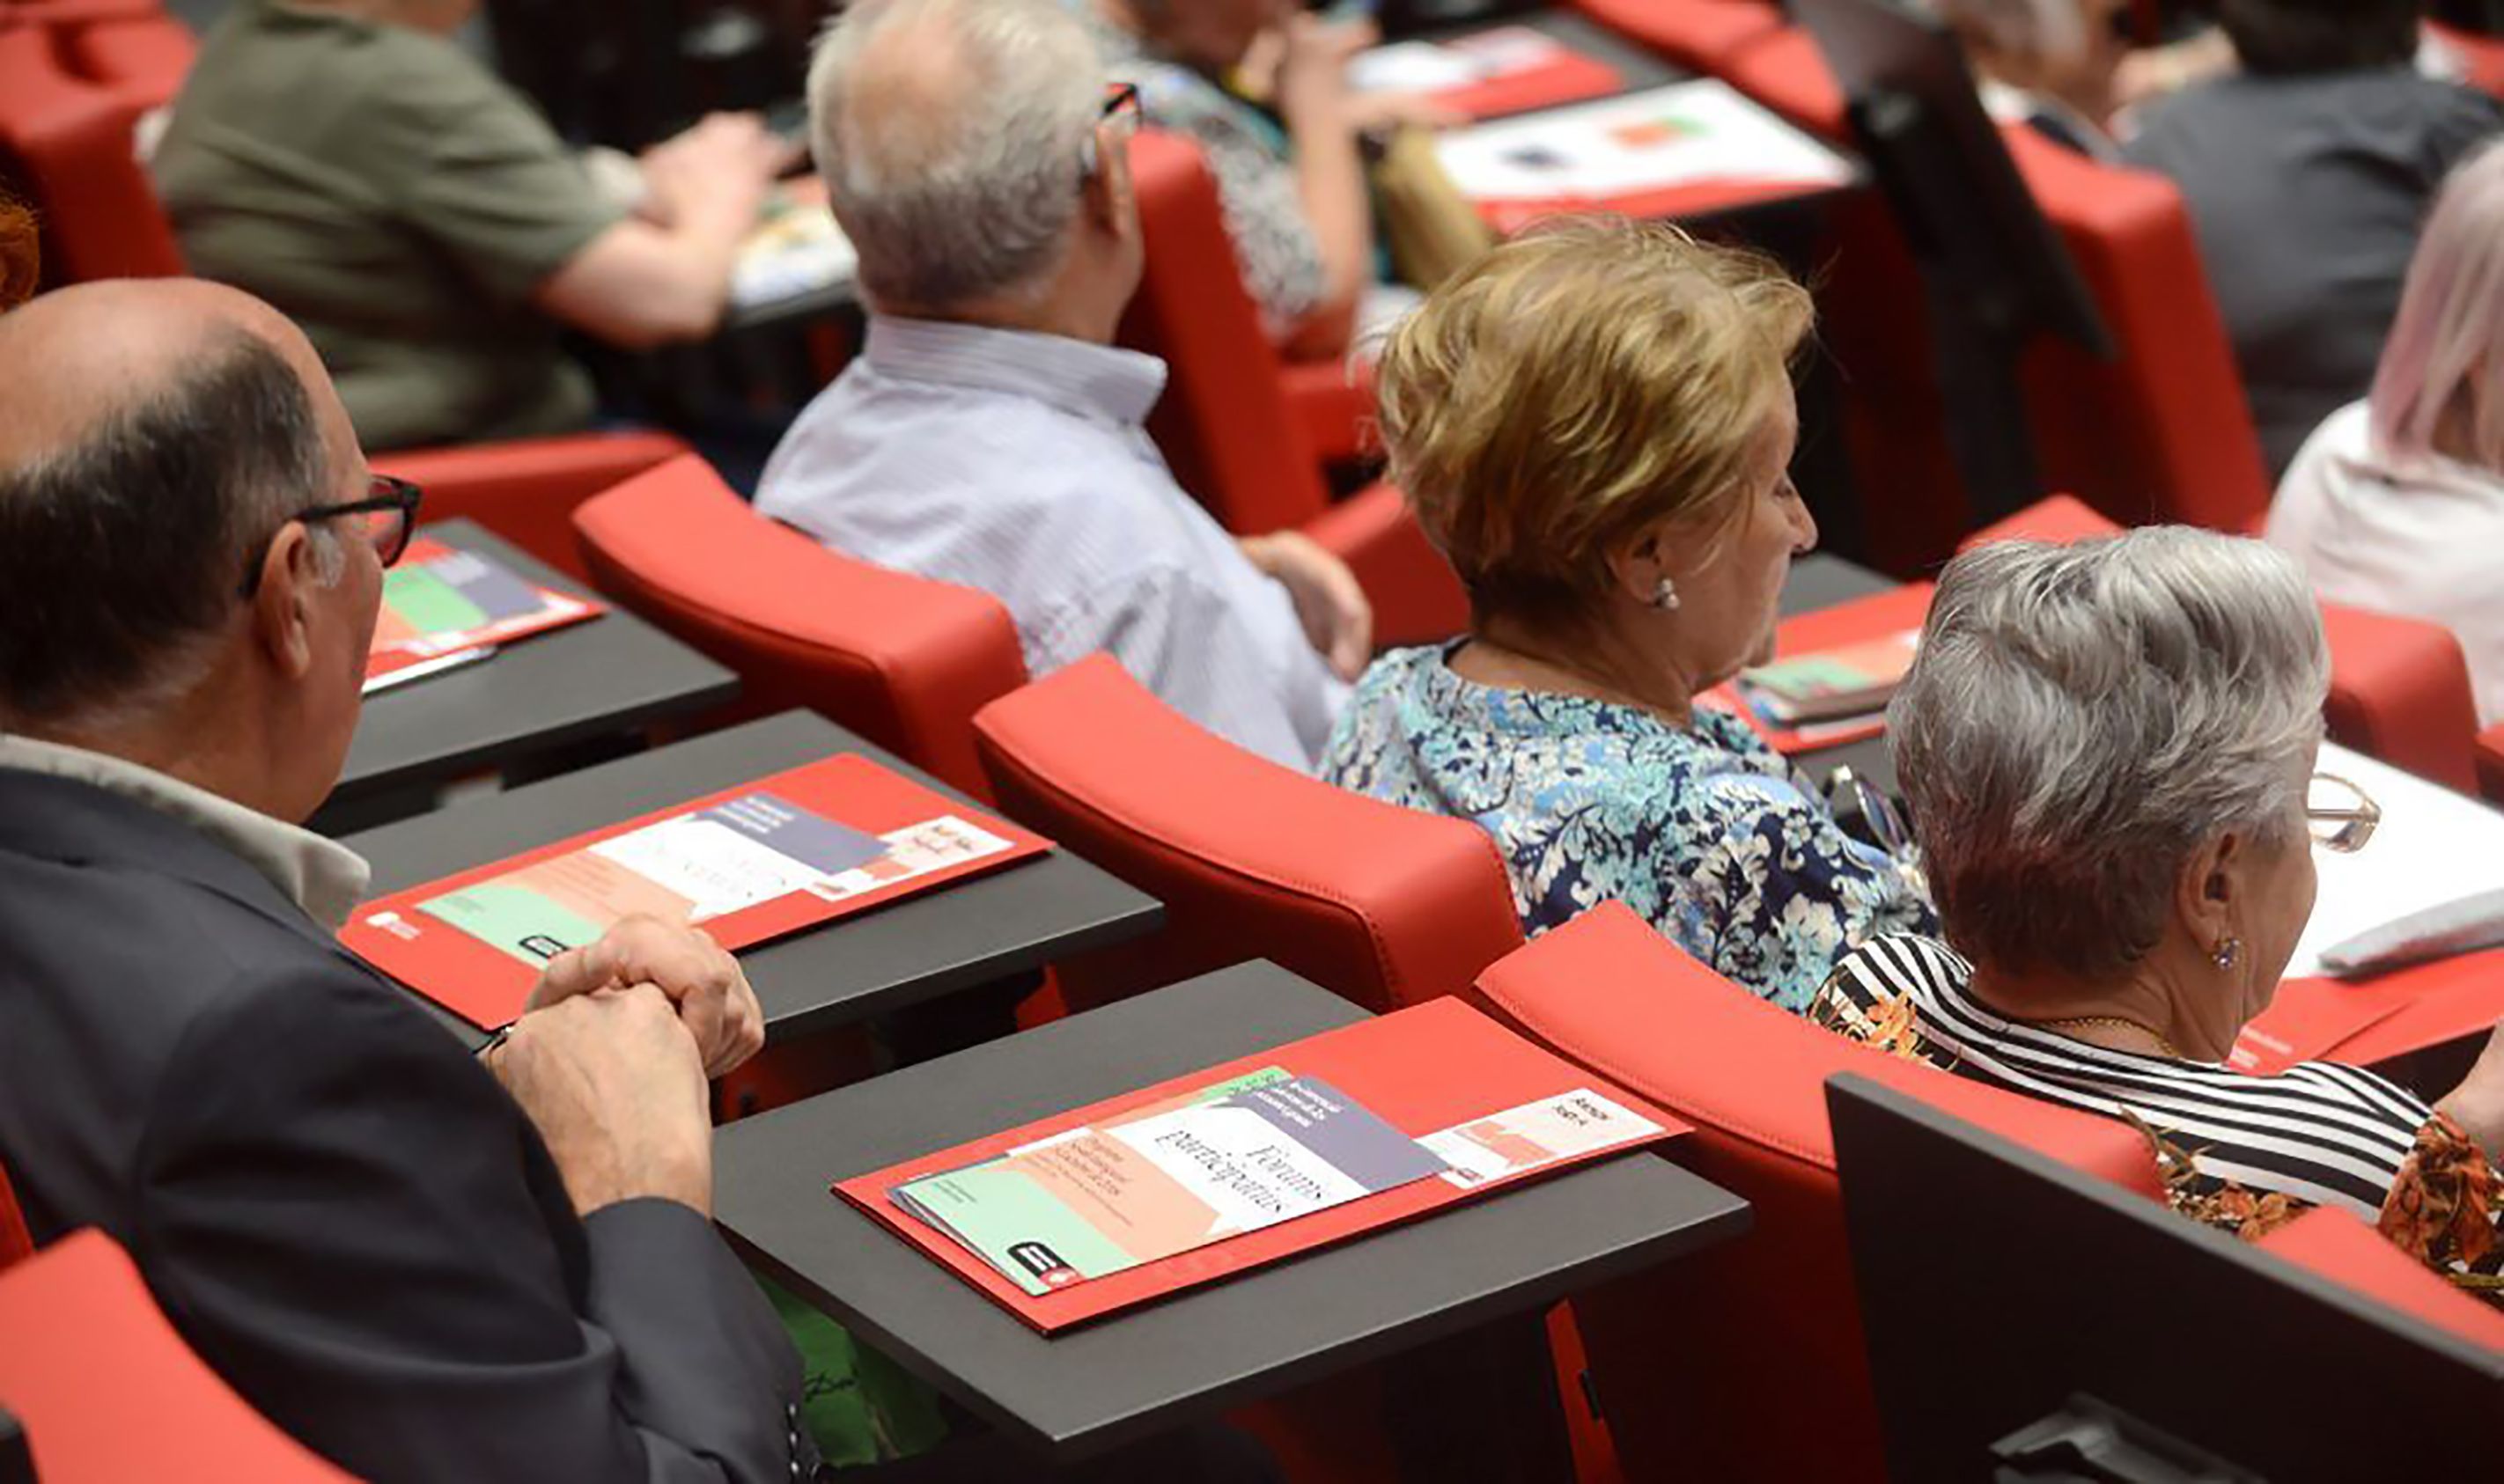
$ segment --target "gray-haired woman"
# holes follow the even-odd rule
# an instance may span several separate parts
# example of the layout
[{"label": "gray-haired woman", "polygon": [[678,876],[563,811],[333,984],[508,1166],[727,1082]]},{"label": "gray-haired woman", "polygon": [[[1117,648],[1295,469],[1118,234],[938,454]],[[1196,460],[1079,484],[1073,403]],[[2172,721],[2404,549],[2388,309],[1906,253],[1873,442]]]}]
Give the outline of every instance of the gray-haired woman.
[{"label": "gray-haired woman", "polygon": [[[2269,1005],[2314,904],[2313,849],[2362,846],[2379,814],[2353,786],[2314,774],[2328,662],[2315,603],[2294,563],[2259,541],[2159,527],[2064,548],[2011,541],[1962,556],[1943,574],[1915,666],[1890,710],[1891,730],[1945,934],[1954,947],[1901,935],[1875,940],[1839,963],[1813,1014],[1851,1035],[2012,1090],[2142,1122],[2160,1140],[2178,1206],[2254,1235],[2309,1204],[2339,1205],[2374,1221],[2439,1266],[2460,1268],[2459,1228],[2408,1230],[2432,1204],[2470,1202],[2494,1222],[2492,1156],[2504,1151],[2504,1036],[2495,1037],[2466,1083],[2435,1106],[2363,1069],[2315,1061],[2266,1078],[2230,1071],[2224,1060],[2243,1026]],[[2491,1273],[2504,1258],[2474,1237],[2467,1257]]]}]

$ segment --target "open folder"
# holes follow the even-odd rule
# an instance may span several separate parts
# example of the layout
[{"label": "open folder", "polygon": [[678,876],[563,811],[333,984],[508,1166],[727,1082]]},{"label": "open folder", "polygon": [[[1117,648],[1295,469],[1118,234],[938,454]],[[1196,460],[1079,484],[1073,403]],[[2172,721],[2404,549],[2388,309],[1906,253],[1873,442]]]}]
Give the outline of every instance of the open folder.
[{"label": "open folder", "polygon": [[1513,1032],[1461,1000],[1445,998],[1348,1025],[836,1184],[833,1191],[1033,1328],[1048,1333],[1423,1215],[1498,1188],[1690,1130],[1672,1117]]},{"label": "open folder", "polygon": [[856,754],[844,753],[374,900],[360,909],[340,935],[341,944],[379,969],[484,1029],[517,1018],[548,959],[588,944],[618,919],[637,913],[698,926],[727,949],[749,947],[1041,854],[1051,847],[1042,838],[964,806]]},{"label": "open folder", "polygon": [[496,645],[595,617],[605,609],[598,602],[569,596],[533,583],[491,557],[422,536],[412,541],[400,562],[385,574],[383,601],[368,654],[364,691],[369,694],[486,657]]}]

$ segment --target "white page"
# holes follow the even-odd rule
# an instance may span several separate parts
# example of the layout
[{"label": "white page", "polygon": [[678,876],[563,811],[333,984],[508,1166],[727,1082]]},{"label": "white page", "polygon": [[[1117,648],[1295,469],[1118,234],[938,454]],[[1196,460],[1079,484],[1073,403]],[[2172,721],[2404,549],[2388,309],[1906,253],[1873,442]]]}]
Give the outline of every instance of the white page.
[{"label": "white page", "polygon": [[1347,82],[1350,90],[1360,93],[1386,92],[1428,92],[1469,86],[1479,81],[1485,72],[1475,58],[1430,42],[1408,41],[1372,48],[1353,56],[1348,63]]},{"label": "white page", "polygon": [[1853,166],[1842,156],[1718,80],[1704,79],[1455,131],[1438,139],[1438,156],[1459,190],[1471,199],[1595,200],[1716,180],[1816,186],[1848,184],[1854,177]]},{"label": "white page", "polygon": [[2286,972],[2287,979],[2319,975],[2321,950],[2410,914],[2504,886],[2504,811],[2333,743],[2322,745],[2318,769],[2355,783],[2381,807],[2383,815],[2374,837],[2361,851],[2345,855],[2314,846],[2319,891],[2315,909]]}]

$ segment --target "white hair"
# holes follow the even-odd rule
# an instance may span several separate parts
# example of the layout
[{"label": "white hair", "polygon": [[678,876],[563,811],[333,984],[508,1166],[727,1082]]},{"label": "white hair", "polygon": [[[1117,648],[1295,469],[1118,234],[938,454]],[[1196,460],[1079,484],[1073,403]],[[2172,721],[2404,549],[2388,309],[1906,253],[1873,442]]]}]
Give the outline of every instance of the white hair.
[{"label": "white hair", "polygon": [[2320,741],[2329,664],[2316,604],[2298,566],[2263,541],[2162,526],[2061,547],[2022,541],[1996,542],[1956,559],[1943,573],[1916,659],[1888,717],[1902,778],[1947,935],[1968,957],[2010,973],[2044,967],[2094,981],[2117,977],[2159,943],[2181,869],[2196,850],[2229,830],[2282,841],[2300,815],[2311,759]]},{"label": "white hair", "polygon": [[1952,25],[2006,54],[2053,62],[2072,62],[2084,57],[2091,49],[2086,20],[2079,0],[1925,0],[1930,9]]},{"label": "white hair", "polygon": [[1060,262],[1077,213],[1088,150],[1103,102],[1104,65],[1083,24],[1057,0],[858,0],[824,31],[815,51],[809,81],[812,143],[837,217],[859,253],[859,281],[872,303],[891,310],[943,310],[982,298],[1038,292]]}]

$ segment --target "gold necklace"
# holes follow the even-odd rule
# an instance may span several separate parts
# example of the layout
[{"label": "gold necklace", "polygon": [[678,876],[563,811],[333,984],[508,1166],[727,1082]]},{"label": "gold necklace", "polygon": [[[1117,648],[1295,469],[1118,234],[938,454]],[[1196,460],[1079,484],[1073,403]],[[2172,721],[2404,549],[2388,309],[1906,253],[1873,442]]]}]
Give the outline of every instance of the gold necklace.
[{"label": "gold necklace", "polygon": [[2067,1025],[2071,1026],[2100,1025],[2133,1030],[2153,1040],[2164,1055],[2176,1060],[2189,1060],[2163,1034],[2138,1021],[2116,1016],[2083,1016],[2036,1020],[2028,1023],[2046,1027]]}]

